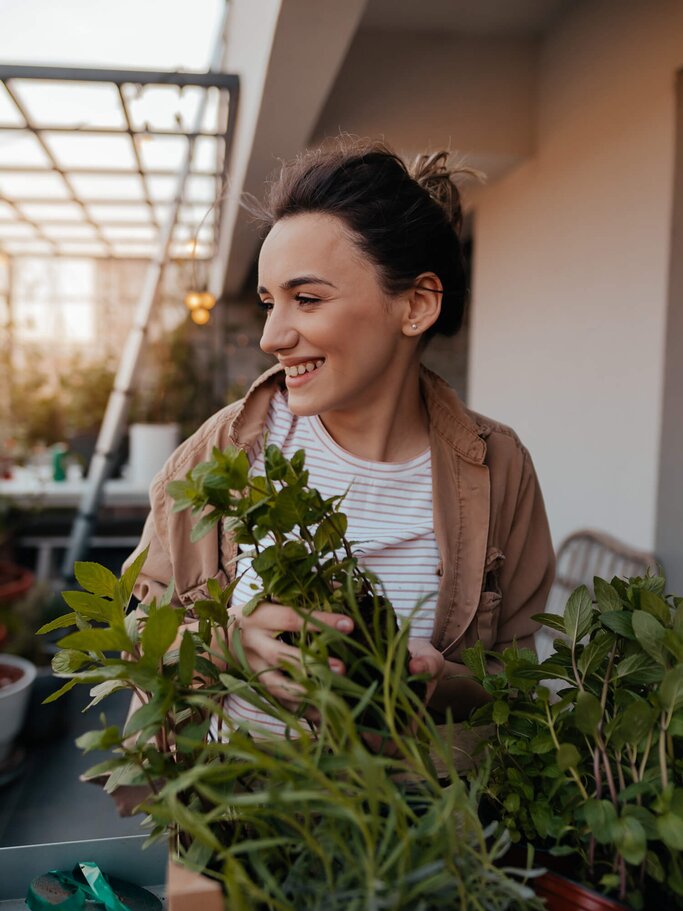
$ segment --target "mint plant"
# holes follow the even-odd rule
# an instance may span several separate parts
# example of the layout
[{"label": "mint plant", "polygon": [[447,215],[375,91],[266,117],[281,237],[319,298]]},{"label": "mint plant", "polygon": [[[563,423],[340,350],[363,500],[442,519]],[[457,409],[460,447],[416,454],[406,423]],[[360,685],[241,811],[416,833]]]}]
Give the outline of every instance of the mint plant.
[{"label": "mint plant", "polygon": [[[635,909],[683,906],[683,599],[666,595],[663,576],[595,581],[595,603],[584,585],[571,594],[563,617],[544,613],[535,619],[562,635],[554,642],[554,653],[540,665],[532,652],[511,647],[499,655],[484,651],[480,643],[465,654],[465,662],[491,696],[491,702],[473,713],[472,724],[495,723],[497,736],[487,749],[492,772],[485,790],[514,841],[525,840],[556,854],[569,854],[576,859],[581,881],[626,900]],[[562,686],[554,702],[546,682],[557,681]],[[499,661],[500,671],[492,674],[486,667],[487,657]]]},{"label": "mint plant", "polygon": [[[386,686],[385,664],[388,657],[392,662],[392,679],[408,673],[407,626],[401,633],[392,605],[382,594],[378,579],[361,568],[346,537],[347,518],[341,510],[343,495],[326,498],[309,485],[303,449],[287,460],[277,447],[269,444],[265,451],[265,475],[250,476],[246,453],[234,447],[214,451],[212,461],[195,466],[184,480],[172,482],[167,489],[175,500],[175,511],[189,508],[200,517],[192,532],[193,541],[212,531],[219,525],[243,548],[262,584],[244,608],[246,616],[265,600],[292,606],[306,620],[312,611],[345,612],[354,618],[354,632],[344,640],[335,639],[333,645],[328,635],[306,629],[303,634],[315,661],[326,661],[329,654],[341,659],[347,668],[348,698],[355,691],[365,704],[358,720],[361,728],[394,736],[405,728],[412,713],[419,708],[425,690],[423,678],[410,678],[410,687],[416,696],[412,705],[391,716],[389,733],[384,725],[386,707],[376,707],[381,689]],[[300,645],[301,637],[288,637],[287,641]],[[389,654],[390,642],[395,650]]]}]

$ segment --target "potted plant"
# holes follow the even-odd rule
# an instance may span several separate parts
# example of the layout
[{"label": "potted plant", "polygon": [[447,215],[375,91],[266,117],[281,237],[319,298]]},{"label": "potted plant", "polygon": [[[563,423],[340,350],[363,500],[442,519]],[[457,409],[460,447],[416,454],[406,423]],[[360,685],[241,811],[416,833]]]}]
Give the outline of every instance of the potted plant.
[{"label": "potted plant", "polygon": [[[683,908],[683,599],[666,595],[663,576],[595,581],[595,602],[584,585],[569,598],[563,617],[543,613],[535,619],[559,634],[552,654],[540,665],[532,652],[511,647],[498,655],[484,652],[480,643],[466,653],[464,661],[491,696],[491,702],[473,712],[472,724],[493,722],[497,732],[486,748],[491,769],[485,792],[514,841],[528,842],[565,861],[582,887],[572,887],[577,896],[572,907],[598,909],[628,906],[636,909]],[[486,657],[499,661],[498,673],[487,670]],[[565,908],[546,894],[549,908]],[[561,685],[555,699],[546,684]],[[597,889],[607,897],[601,900],[588,890]]]},{"label": "potted plant", "polygon": [[[230,621],[227,608],[233,586],[209,582],[209,598],[194,603],[195,625],[187,627],[184,609],[173,605],[171,585],[162,600],[129,612],[131,591],[146,556],[143,552],[119,579],[95,563],[76,564],[75,575],[85,591],[64,593],[72,612],[46,625],[45,631],[78,626],[61,642],[54,669],[67,680],[64,691],[80,683],[90,686],[93,706],[124,687],[136,693],[141,703],[122,729],[106,723],[78,740],[84,750],[111,750],[114,755],[90,769],[90,778],[105,776],[108,792],[145,785],[149,794],[143,803],[154,838],[170,836],[173,857],[196,875],[187,906],[206,905],[206,891],[195,884],[217,883],[228,909],[386,908],[471,909],[541,908],[524,880],[528,871],[507,869],[500,862],[509,840],[484,829],[477,815],[478,783],[467,788],[455,769],[451,750],[424,709],[420,691],[424,681],[407,675],[408,623],[399,627],[388,601],[379,594],[377,581],[361,571],[345,534],[346,522],[338,498],[324,499],[309,486],[302,451],[288,461],[276,447],[267,447],[265,477],[249,477],[246,455],[235,448],[220,452],[172,488],[179,509],[192,507],[200,516],[194,530],[195,537],[226,521],[242,547],[250,547],[262,586],[253,599],[275,596],[309,616],[310,607],[351,613],[356,624],[355,636],[324,627],[313,635],[306,623],[298,641],[302,664],[291,671],[302,698],[295,712],[275,700],[242,658],[239,629],[233,630],[233,657],[226,645]],[[238,723],[223,708],[231,694],[240,695],[286,726],[284,737]],[[327,660],[332,653],[343,656],[348,674],[332,674]]]},{"label": "potted plant", "polygon": [[31,689],[36,673],[35,665],[21,657],[0,653],[0,780],[15,770],[11,755],[14,742],[23,724]]},{"label": "potted plant", "polygon": [[20,740],[23,745],[44,744],[64,732],[68,706],[67,699],[55,705],[45,705],[43,701],[61,686],[61,682],[52,670],[51,661],[56,651],[54,639],[38,639],[35,632],[48,618],[61,612],[59,605],[61,600],[48,583],[36,583],[31,573],[31,587],[24,590],[16,600],[0,603],[0,660],[5,655],[14,655],[31,662],[35,669],[35,674],[23,725],[20,729]]}]

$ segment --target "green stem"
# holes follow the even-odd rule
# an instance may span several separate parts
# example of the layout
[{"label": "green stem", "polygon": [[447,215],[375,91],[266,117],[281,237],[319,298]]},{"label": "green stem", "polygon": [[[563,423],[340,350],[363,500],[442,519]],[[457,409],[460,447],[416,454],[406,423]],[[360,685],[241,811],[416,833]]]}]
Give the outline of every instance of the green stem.
[{"label": "green stem", "polygon": [[[587,801],[590,799],[585,787],[582,782],[575,768],[570,766],[568,770],[569,771],[580,792],[583,799]],[[549,729],[556,749],[559,750],[560,746],[559,741],[558,741],[551,716],[549,703],[546,702],[545,707],[546,715]]]},{"label": "green stem", "polygon": [[653,729],[651,728],[649,732],[639,770],[638,780],[642,782],[647,765],[652,745],[653,737]]},{"label": "green stem", "polygon": [[660,721],[660,728],[658,748],[660,775],[663,788],[667,788],[669,781],[667,761],[666,750],[666,733],[665,714],[663,711]]}]

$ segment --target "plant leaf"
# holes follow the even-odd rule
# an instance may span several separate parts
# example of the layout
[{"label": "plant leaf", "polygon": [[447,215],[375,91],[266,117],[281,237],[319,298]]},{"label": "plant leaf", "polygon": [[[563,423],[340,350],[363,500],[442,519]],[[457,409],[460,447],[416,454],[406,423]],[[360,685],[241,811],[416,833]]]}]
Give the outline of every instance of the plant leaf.
[{"label": "plant leaf", "polygon": [[188,686],[191,682],[194,669],[195,659],[195,651],[192,636],[189,630],[185,630],[183,634],[179,650],[178,675],[179,682],[184,686]]},{"label": "plant leaf", "polygon": [[568,600],[564,613],[564,625],[566,633],[574,647],[589,631],[592,623],[593,611],[591,595],[587,587],[583,584],[575,590]]},{"label": "plant leaf", "polygon": [[493,705],[492,714],[493,721],[497,725],[502,725],[507,722],[510,714],[510,708],[508,704],[500,700],[496,700]]},{"label": "plant leaf", "polygon": [[634,864],[640,864],[645,858],[647,847],[647,840],[644,829],[640,821],[633,816],[622,816],[617,822],[615,829],[615,844],[627,863]]},{"label": "plant leaf", "polygon": [[657,818],[657,829],[659,836],[666,845],[675,851],[683,851],[683,820],[680,815],[670,810]]},{"label": "plant leaf", "polygon": [[621,611],[623,607],[621,599],[617,591],[610,583],[603,579],[596,576],[593,581],[597,607],[601,613],[612,611]]},{"label": "plant leaf", "polygon": [[120,598],[121,605],[125,609],[129,602],[136,582],[148,555],[149,547],[145,547],[125,571],[121,577],[117,585],[117,593]]},{"label": "plant leaf", "polygon": [[660,664],[666,664],[666,654],[662,642],[665,630],[661,623],[651,614],[641,610],[635,610],[632,615],[633,630],[638,642],[645,651]]},{"label": "plant leaf", "polygon": [[561,771],[566,771],[571,768],[576,768],[580,762],[580,755],[576,747],[570,743],[562,743],[556,753],[556,762]]},{"label": "plant leaf", "polygon": [[143,662],[149,666],[156,666],[175,640],[183,615],[183,610],[167,606],[162,606],[150,612],[143,629],[141,637],[141,644],[143,652]]},{"label": "plant leaf", "polygon": [[649,732],[653,724],[654,712],[651,706],[646,702],[640,699],[631,703],[624,711],[619,724],[619,730],[624,742],[634,744],[640,743]]},{"label": "plant leaf", "polygon": [[683,705],[683,664],[679,664],[666,672],[662,679],[659,690],[659,698],[662,705],[667,711],[674,712]]},{"label": "plant leaf", "polygon": [[533,615],[531,619],[546,627],[554,630],[563,634],[566,634],[565,622],[563,616],[550,613],[542,613]]},{"label": "plant leaf", "polygon": [[612,803],[606,800],[591,799],[584,804],[582,812],[589,829],[599,843],[607,844],[614,840],[616,824],[618,819],[616,811]]},{"label": "plant leaf", "polygon": [[589,692],[580,692],[577,698],[575,709],[573,713],[573,718],[577,728],[583,733],[591,736],[595,734],[602,718],[602,708],[599,699],[593,694]]},{"label": "plant leaf", "polygon": [[641,610],[645,611],[653,616],[658,620],[666,627],[670,626],[671,620],[671,611],[669,606],[663,598],[651,591],[645,589],[640,592],[639,606]]},{"label": "plant leaf", "polygon": [[64,628],[77,625],[78,615],[72,612],[60,616],[42,626],[36,631],[36,635],[42,635],[57,629]]},{"label": "plant leaf", "polygon": [[65,637],[58,644],[60,648],[73,649],[91,652],[97,652],[114,651],[118,652],[131,650],[133,646],[124,629],[111,627],[106,629],[96,628],[80,630]]},{"label": "plant leaf", "polygon": [[193,527],[191,532],[190,539],[192,543],[196,543],[213,529],[219,521],[221,517],[221,511],[215,508],[213,511],[201,517]]},{"label": "plant leaf", "polygon": [[74,565],[74,574],[76,579],[85,591],[109,598],[113,598],[118,581],[116,576],[108,569],[100,564],[93,562],[76,561]]},{"label": "plant leaf", "polygon": [[43,705],[51,703],[55,701],[72,689],[79,681],[77,677],[69,680],[61,687],[56,691],[52,693],[42,701]]},{"label": "plant leaf", "polygon": [[623,610],[618,611],[609,611],[605,612],[600,615],[600,623],[606,628],[625,638],[633,640],[635,636],[632,623],[632,613]]}]

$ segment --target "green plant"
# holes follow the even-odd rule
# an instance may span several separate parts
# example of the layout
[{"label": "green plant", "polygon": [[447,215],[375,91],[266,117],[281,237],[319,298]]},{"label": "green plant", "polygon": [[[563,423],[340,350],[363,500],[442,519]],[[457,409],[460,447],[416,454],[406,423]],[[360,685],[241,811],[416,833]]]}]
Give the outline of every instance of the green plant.
[{"label": "green plant", "polygon": [[[287,461],[275,447],[268,447],[265,478],[249,478],[246,455],[234,449],[220,453],[172,487],[179,509],[191,507],[203,514],[194,529],[195,538],[226,519],[238,541],[251,546],[263,588],[254,598],[269,595],[298,605],[304,618],[312,606],[344,607],[365,632],[355,638],[329,628],[300,636],[301,668],[291,668],[301,692],[301,708],[292,712],[274,699],[241,656],[239,629],[233,631],[234,658],[226,644],[230,621],[227,607],[233,586],[208,582],[210,597],[193,605],[198,623],[186,628],[184,609],[173,604],[171,585],[161,601],[130,611],[131,591],[146,557],[143,552],[119,579],[98,564],[76,563],[75,574],[84,590],[63,594],[72,612],[44,627],[42,632],[76,626],[62,641],[53,669],[67,679],[62,692],[80,683],[91,686],[92,707],[119,689],[132,689],[142,703],[122,728],[106,723],[78,740],[83,750],[112,750],[114,756],[90,769],[90,777],[107,776],[106,790],[146,782],[151,794],[144,804],[153,838],[171,834],[174,851],[186,865],[220,881],[233,909],[424,909],[497,909],[538,907],[520,872],[497,866],[508,841],[483,829],[476,813],[477,786],[468,789],[457,777],[450,750],[423,709],[406,671],[408,624],[398,628],[388,603],[375,594],[375,580],[364,577],[343,534],[347,524],[336,497],[326,501],[308,486],[302,453]],[[287,726],[283,738],[237,724],[224,709],[224,699],[235,692]],[[348,675],[333,674],[326,659],[331,652],[346,656]],[[393,749],[370,748],[364,735],[370,730],[393,742]],[[321,714],[315,725],[306,719],[311,706]],[[434,753],[446,769],[443,778],[436,774]]]},{"label": "green plant", "polygon": [[36,582],[25,595],[8,603],[0,603],[0,651],[21,656],[38,665],[49,665],[51,656],[40,640],[36,638],[36,632],[53,610],[58,599],[49,584]]},{"label": "green plant", "polygon": [[188,315],[184,322],[148,346],[140,382],[135,391],[131,406],[130,422],[179,423],[182,438],[189,436],[199,425],[224,404],[215,394],[213,380],[214,363],[205,350],[199,353],[196,342],[201,341],[202,330],[193,323]]},{"label": "green plant", "polygon": [[[485,790],[515,841],[523,839],[557,854],[570,853],[577,861],[580,880],[626,899],[634,908],[683,906],[683,750],[683,599],[665,595],[665,580],[661,575],[625,580],[595,578],[595,604],[584,585],[569,598],[563,617],[544,613],[535,618],[564,637],[555,640],[553,654],[540,665],[532,652],[511,647],[499,655],[485,653],[480,643],[464,655],[467,665],[491,696],[491,702],[473,713],[473,724],[495,722],[497,735],[487,748],[492,771]],[[499,673],[487,671],[486,657],[499,661]],[[554,701],[547,681],[558,681],[561,687]]]}]

